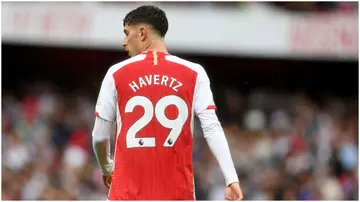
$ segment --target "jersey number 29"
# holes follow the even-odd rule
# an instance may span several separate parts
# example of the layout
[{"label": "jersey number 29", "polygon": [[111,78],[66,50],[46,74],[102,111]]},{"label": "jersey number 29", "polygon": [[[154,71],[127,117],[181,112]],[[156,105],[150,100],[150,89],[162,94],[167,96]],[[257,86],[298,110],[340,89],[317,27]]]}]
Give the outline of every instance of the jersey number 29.
[{"label": "jersey number 29", "polygon": [[[147,126],[152,119],[155,111],[155,116],[158,122],[163,126],[171,130],[165,141],[163,145],[165,147],[172,147],[175,143],[179,136],[186,121],[188,117],[188,108],[186,102],[181,98],[177,96],[173,95],[169,95],[162,98],[155,104],[155,110],[152,103],[147,97],[143,96],[135,96],[130,99],[127,103],[125,107],[125,113],[131,113],[136,106],[140,106],[144,108],[144,112],[143,116],[134,123],[129,129],[126,135],[126,140],[127,148],[146,147],[155,147],[156,145],[155,137],[151,137],[135,138],[138,131]],[[168,119],[165,114],[165,109],[171,105],[175,105],[177,108],[179,113],[177,118],[173,120]]]}]

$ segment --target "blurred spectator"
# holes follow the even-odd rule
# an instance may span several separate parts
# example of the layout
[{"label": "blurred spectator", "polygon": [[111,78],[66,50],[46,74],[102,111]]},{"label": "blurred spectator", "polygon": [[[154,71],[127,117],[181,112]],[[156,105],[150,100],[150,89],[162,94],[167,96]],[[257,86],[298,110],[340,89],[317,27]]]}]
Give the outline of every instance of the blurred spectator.
[{"label": "blurred spectator", "polygon": [[[317,103],[307,98],[305,94],[293,95],[263,90],[254,90],[244,97],[237,89],[226,90],[226,96],[216,97],[222,110],[219,114],[231,149],[234,162],[243,188],[245,200],[355,200],[358,195],[358,176],[357,111],[355,102],[344,101],[340,99],[326,98],[324,104]],[[2,126],[3,182],[3,199],[34,200],[95,200],[106,199],[107,189],[103,186],[101,176],[91,148],[91,132],[93,121],[93,101],[85,95],[74,96],[68,99],[64,94],[54,91],[39,94],[33,91],[19,100],[10,94],[3,96]],[[220,169],[212,155],[202,135],[198,120],[196,119],[194,139],[194,164],[197,199],[208,200],[222,200],[225,183]],[[261,98],[270,102],[252,102]],[[283,104],[276,104],[279,98]]]}]

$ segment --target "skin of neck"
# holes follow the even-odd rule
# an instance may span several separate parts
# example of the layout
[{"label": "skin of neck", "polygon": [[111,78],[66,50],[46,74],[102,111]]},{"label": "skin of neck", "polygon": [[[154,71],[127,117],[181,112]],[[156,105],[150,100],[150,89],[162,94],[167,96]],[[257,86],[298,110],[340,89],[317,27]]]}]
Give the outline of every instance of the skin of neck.
[{"label": "skin of neck", "polygon": [[148,41],[144,43],[142,48],[142,52],[148,51],[152,51],[161,52],[167,53],[167,51],[164,39],[163,37],[157,36],[156,35],[152,33],[151,35],[150,33],[150,37]]}]

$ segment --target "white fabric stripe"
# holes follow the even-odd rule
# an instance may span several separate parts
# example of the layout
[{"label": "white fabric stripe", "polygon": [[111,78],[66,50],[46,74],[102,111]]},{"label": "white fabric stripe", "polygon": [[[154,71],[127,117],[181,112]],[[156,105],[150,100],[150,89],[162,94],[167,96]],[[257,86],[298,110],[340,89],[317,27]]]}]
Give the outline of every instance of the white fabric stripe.
[{"label": "white fabric stripe", "polygon": [[140,61],[145,59],[146,58],[146,54],[142,54],[138,55],[123,61],[118,63],[114,65],[109,68],[109,71],[113,74],[119,70],[119,69],[128,65],[132,63]]}]

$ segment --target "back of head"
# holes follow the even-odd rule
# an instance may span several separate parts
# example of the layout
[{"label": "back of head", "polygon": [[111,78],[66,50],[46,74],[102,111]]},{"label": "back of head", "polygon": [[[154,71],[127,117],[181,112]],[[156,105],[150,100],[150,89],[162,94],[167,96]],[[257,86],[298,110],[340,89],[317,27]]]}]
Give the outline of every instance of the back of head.
[{"label": "back of head", "polygon": [[159,8],[155,6],[147,5],[143,6],[141,6],[133,10],[126,15],[124,20],[123,23],[124,27],[127,25],[134,25],[142,23],[150,25],[154,31],[156,31],[161,37],[165,37],[166,34],[168,30],[168,21],[165,12]]}]

